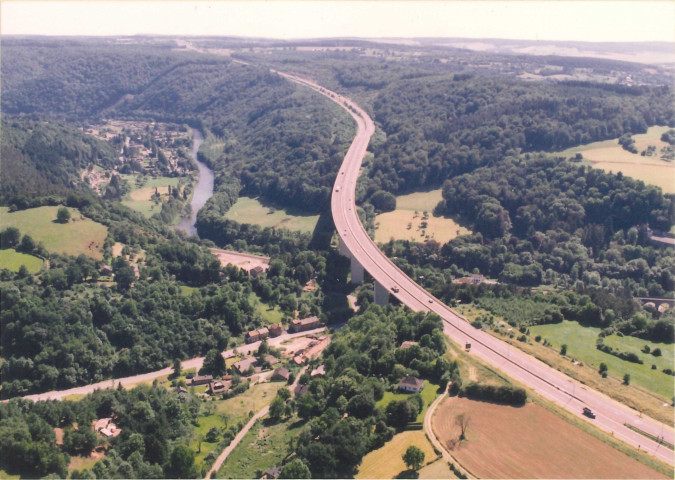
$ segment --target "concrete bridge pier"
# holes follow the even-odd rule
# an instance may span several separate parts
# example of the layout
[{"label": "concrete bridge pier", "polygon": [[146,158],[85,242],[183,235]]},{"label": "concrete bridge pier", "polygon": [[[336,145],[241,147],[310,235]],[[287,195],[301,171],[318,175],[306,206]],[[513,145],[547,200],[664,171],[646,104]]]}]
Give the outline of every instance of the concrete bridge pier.
[{"label": "concrete bridge pier", "polygon": [[379,283],[380,282],[374,281],[374,300],[375,304],[382,306],[386,306],[389,301],[389,292],[387,288]]},{"label": "concrete bridge pier", "polygon": [[351,283],[355,284],[359,284],[363,282],[364,278],[364,269],[355,257],[351,257]]},{"label": "concrete bridge pier", "polygon": [[338,250],[341,255],[348,258],[351,258],[351,255],[345,243],[342,238],[343,237],[339,237],[339,239]]}]

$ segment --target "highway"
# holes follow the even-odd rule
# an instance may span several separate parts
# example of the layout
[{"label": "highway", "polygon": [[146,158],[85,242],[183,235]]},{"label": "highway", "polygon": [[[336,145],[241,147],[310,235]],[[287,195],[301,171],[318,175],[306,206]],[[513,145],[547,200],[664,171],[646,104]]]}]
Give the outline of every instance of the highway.
[{"label": "highway", "polygon": [[[649,418],[570,378],[547,365],[481,330],[473,328],[468,321],[434,297],[403,272],[382,253],[366,232],[356,212],[355,190],[362,162],[375,126],[368,114],[351,100],[299,76],[277,71],[283,77],[310,88],[334,101],[347,110],[357,123],[357,133],[343,161],[333,188],[331,206],[334,223],[341,240],[351,253],[371,276],[402,303],[414,311],[431,312],[438,314],[444,320],[444,331],[451,339],[462,346],[468,341],[472,345],[470,354],[474,355],[572,413],[625,442],[648,453],[670,465],[674,464],[673,451],[625,426],[630,425],[673,445],[674,434],[672,425],[666,425]],[[597,418],[590,419],[582,415],[583,407],[589,407],[597,414]]]}]

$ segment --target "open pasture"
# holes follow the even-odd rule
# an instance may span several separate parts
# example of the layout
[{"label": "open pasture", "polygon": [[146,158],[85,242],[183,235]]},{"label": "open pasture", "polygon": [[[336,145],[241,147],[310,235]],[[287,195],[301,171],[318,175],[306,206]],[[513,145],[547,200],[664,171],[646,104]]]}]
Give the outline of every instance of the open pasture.
[{"label": "open pasture", "polygon": [[[604,338],[604,343],[619,351],[635,353],[645,364],[632,363],[596,349],[596,342],[600,329],[591,327],[584,327],[575,322],[565,321],[559,324],[542,325],[530,327],[530,337],[540,335],[551,343],[554,349],[559,351],[560,347],[564,344],[568,346],[567,355],[593,367],[597,370],[601,362],[607,364],[609,376],[620,378],[627,373],[631,376],[631,385],[638,385],[645,388],[667,400],[672,398],[675,378],[662,372],[664,368],[672,368],[675,348],[673,344],[654,343],[646,340],[628,336],[620,337],[613,335]],[[642,348],[646,345],[650,347],[650,351],[659,348],[663,354],[658,357],[643,353]],[[656,365],[657,369],[651,369],[652,364]],[[609,379],[604,379],[607,384]]]},{"label": "open pasture", "polygon": [[308,233],[312,233],[316,226],[319,216],[305,213],[291,209],[284,209],[269,205],[263,205],[257,198],[241,197],[237,201],[226,214],[226,218],[242,223],[254,224],[263,227],[268,227],[283,228]]},{"label": "open pasture", "polygon": [[[435,240],[442,244],[446,243],[459,235],[470,233],[468,229],[459,225],[452,218],[434,217],[431,212],[442,199],[441,189],[424,192],[417,192],[411,194],[396,196],[397,204],[396,210],[377,215],[375,222],[377,226],[375,234],[375,242],[386,243],[392,238],[396,240],[409,240],[417,242],[423,242],[427,240]],[[424,221],[423,216],[424,211],[428,212],[428,218]],[[427,223],[426,228],[422,228],[422,221]]]},{"label": "open pasture", "polygon": [[83,216],[77,209],[69,208],[71,219],[67,224],[56,222],[57,211],[61,207],[55,206],[44,206],[10,213],[6,207],[0,208],[0,228],[11,226],[19,229],[22,235],[28,234],[37,242],[42,242],[47,251],[77,256],[83,254],[96,259],[102,259],[103,255],[102,251],[104,242],[107,235],[107,227]]},{"label": "open pasture", "polygon": [[[447,446],[450,452],[466,469],[479,478],[666,478],[666,476],[648,467],[562,419],[537,404],[529,403],[522,407],[513,407],[455,397],[449,397],[442,402],[433,418],[433,427],[440,441]],[[471,418],[465,440],[457,443],[460,428],[455,424],[455,416],[462,413]]]},{"label": "open pasture", "polygon": [[21,266],[24,265],[28,271],[33,274],[39,272],[42,267],[44,262],[40,258],[27,254],[16,251],[12,249],[4,249],[0,251],[0,269],[7,269],[14,272],[18,272]]},{"label": "open pasture", "polygon": [[380,448],[369,453],[364,457],[355,478],[373,479],[390,478],[394,478],[400,473],[408,469],[402,459],[402,457],[408,447],[414,445],[421,449],[425,455],[425,464],[434,460],[437,456],[431,444],[422,430],[416,430],[412,431],[405,431],[395,435],[392,439]]},{"label": "open pasture", "polygon": [[[648,129],[647,133],[632,135],[639,153],[635,154],[623,149],[618,143],[618,139],[609,140],[587,144],[565,150],[560,154],[570,157],[579,153],[595,168],[616,173],[621,172],[625,175],[642,181],[648,184],[661,187],[664,193],[675,193],[675,163],[660,160],[660,150],[669,145],[660,139],[661,135],[670,128],[663,126],[653,126]],[[657,150],[654,156],[643,156],[639,154],[650,146],[654,146]]]}]

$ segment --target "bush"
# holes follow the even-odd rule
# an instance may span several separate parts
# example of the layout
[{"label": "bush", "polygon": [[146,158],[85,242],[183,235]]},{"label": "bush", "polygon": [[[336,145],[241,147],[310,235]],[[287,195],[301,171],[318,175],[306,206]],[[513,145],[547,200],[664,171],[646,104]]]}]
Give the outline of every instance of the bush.
[{"label": "bush", "polygon": [[527,399],[527,394],[524,389],[510,386],[505,386],[485,385],[477,383],[471,383],[462,388],[460,395],[473,399],[492,401],[498,403],[509,405],[519,406],[524,405]]},{"label": "bush", "polygon": [[661,349],[660,348],[656,348],[652,351],[652,355],[656,357],[658,357],[662,355]]}]

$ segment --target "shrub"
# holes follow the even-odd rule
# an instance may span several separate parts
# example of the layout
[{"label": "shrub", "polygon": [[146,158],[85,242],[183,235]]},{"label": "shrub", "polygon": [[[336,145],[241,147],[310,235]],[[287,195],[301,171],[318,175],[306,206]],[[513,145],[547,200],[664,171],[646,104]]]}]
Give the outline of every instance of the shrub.
[{"label": "shrub", "polygon": [[485,385],[477,383],[471,383],[462,388],[460,395],[474,399],[487,400],[503,404],[519,406],[525,404],[528,395],[524,389],[510,386],[505,386]]}]

